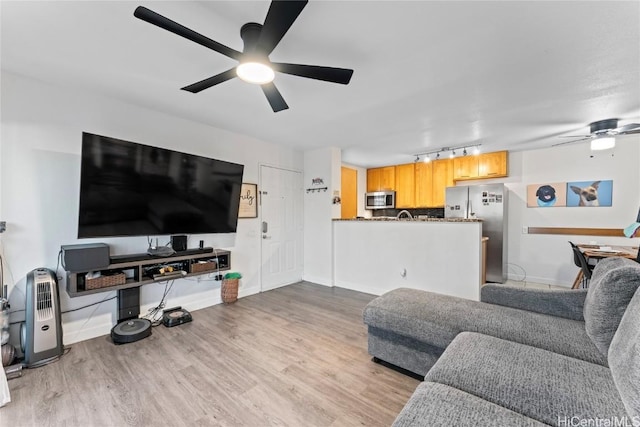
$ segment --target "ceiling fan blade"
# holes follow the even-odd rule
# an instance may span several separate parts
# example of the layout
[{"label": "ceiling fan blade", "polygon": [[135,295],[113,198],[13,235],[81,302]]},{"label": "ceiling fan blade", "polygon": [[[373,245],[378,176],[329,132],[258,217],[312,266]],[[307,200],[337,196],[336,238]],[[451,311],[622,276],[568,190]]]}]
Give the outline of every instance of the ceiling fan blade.
[{"label": "ceiling fan blade", "polygon": [[564,135],[562,136],[557,136],[560,138],[579,138],[586,139],[594,137],[593,135],[576,135],[568,136]]},{"label": "ceiling fan blade", "polygon": [[585,137],[578,139],[570,141],[561,142],[561,143],[554,144],[551,146],[559,146],[576,143],[587,140],[592,139],[590,135],[589,137]]},{"label": "ceiling fan blade", "polygon": [[325,81],[342,84],[348,84],[353,74],[353,70],[349,69],[329,67],[308,65],[281,63],[271,63],[275,70],[284,73],[302,77]]},{"label": "ceiling fan blade", "polygon": [[273,0],[270,6],[261,31],[258,45],[260,50],[268,56],[275,48],[281,40],[302,11],[308,2],[307,0],[297,1],[281,1]]},{"label": "ceiling fan blade", "polygon": [[635,123],[631,123],[620,127],[615,130],[619,133],[636,133],[640,131],[640,124]]},{"label": "ceiling fan blade", "polygon": [[274,112],[278,112],[289,108],[287,104],[278,90],[272,82],[266,84],[260,85],[266,97]]},{"label": "ceiling fan blade", "polygon": [[135,9],[134,16],[140,19],[164,29],[201,45],[209,48],[217,52],[234,59],[240,60],[242,53],[217,42],[206,37],[184,26],[142,6],[139,6]]},{"label": "ceiling fan blade", "polygon": [[211,87],[218,84],[226,81],[237,76],[235,67],[224,72],[219,74],[182,88],[180,89],[193,93],[197,93],[203,90]]}]

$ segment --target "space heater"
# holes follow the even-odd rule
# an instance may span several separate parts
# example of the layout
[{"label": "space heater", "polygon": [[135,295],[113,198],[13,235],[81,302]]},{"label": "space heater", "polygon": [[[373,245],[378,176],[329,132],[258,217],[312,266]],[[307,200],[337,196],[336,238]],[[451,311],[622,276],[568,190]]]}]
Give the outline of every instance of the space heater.
[{"label": "space heater", "polygon": [[24,365],[28,368],[40,366],[55,360],[63,354],[63,346],[58,284],[55,273],[48,269],[40,268],[32,271],[27,275],[26,286],[26,303],[25,308],[26,316],[25,320],[21,325],[21,347],[24,354]]}]

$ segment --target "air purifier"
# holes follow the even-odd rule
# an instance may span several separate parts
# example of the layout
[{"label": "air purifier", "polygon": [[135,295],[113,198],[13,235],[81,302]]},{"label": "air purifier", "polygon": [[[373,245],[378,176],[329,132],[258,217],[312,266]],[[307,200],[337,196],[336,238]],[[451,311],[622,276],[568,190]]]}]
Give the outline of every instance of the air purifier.
[{"label": "air purifier", "polygon": [[63,345],[58,286],[55,273],[48,269],[40,268],[32,271],[27,275],[26,286],[26,303],[25,308],[26,316],[25,320],[21,325],[21,347],[24,354],[24,360],[23,365],[29,368],[40,366],[55,360],[63,354]]}]

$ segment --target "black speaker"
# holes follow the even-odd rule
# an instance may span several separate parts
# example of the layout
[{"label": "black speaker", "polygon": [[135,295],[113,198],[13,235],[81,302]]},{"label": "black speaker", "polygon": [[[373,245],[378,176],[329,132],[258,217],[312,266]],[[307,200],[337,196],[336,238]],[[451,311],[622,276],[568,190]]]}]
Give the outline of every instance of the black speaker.
[{"label": "black speaker", "polygon": [[138,286],[133,288],[123,289],[118,289],[118,322],[138,317],[140,313],[140,306],[139,302],[140,294],[140,290]]},{"label": "black speaker", "polygon": [[71,272],[78,272],[91,271],[105,269],[110,265],[110,256],[109,245],[102,243],[88,244],[66,245],[61,246],[62,254],[62,263],[65,270]]},{"label": "black speaker", "polygon": [[175,236],[171,236],[171,245],[173,249],[177,252],[186,251],[187,249],[187,236],[185,235],[173,235]]}]

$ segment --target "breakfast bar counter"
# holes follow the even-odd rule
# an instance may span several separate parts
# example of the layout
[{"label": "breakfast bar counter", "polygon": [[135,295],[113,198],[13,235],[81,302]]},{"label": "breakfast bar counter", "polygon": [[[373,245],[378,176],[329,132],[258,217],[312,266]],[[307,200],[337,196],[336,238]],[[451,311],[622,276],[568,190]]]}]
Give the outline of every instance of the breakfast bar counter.
[{"label": "breakfast bar counter", "polygon": [[348,220],[333,220],[334,285],[340,287],[378,295],[399,287],[413,288],[475,300],[479,300],[482,277],[482,221],[477,219],[448,219],[430,218],[398,220],[394,218],[365,218]]}]

